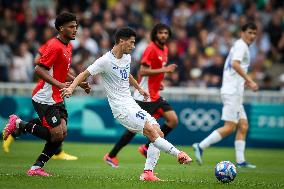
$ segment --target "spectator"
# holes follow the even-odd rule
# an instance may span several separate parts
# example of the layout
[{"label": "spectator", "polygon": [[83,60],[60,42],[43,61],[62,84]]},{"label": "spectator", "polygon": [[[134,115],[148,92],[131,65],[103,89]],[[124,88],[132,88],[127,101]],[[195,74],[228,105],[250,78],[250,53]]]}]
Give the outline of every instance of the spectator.
[{"label": "spectator", "polygon": [[13,55],[13,60],[10,71],[10,81],[15,82],[31,82],[33,77],[32,72],[33,74],[33,58],[32,54],[28,51],[28,44],[24,42],[22,42],[16,50],[16,52],[14,56]]},{"label": "spectator", "polygon": [[[183,86],[199,86],[205,83],[209,86],[218,86],[218,82],[212,85],[213,75],[206,73],[214,63],[216,54],[223,56],[227,56],[229,48],[238,36],[238,32],[237,28],[251,20],[257,23],[259,29],[259,33],[255,43],[250,48],[251,57],[253,66],[251,70],[253,75],[258,78],[259,85],[262,83],[268,67],[284,62],[284,24],[283,20],[284,10],[284,1],[215,1],[187,1],[165,0],[141,1],[137,0],[119,1],[59,0],[61,1],[44,0],[40,1],[32,0],[27,0],[23,1],[9,1],[9,3],[1,3],[0,22],[2,29],[10,32],[6,37],[4,45],[1,41],[1,48],[5,48],[6,54],[17,46],[22,41],[26,41],[30,52],[35,56],[39,45],[43,43],[54,34],[52,27],[54,23],[54,14],[67,10],[75,13],[79,19],[79,26],[82,31],[78,35],[78,40],[74,42],[75,52],[72,54],[77,57],[86,57],[87,54],[85,50],[89,51],[91,57],[97,57],[108,50],[114,40],[109,37],[118,27],[125,26],[132,26],[137,32],[137,46],[140,50],[134,51],[134,55],[139,57],[139,52],[144,43],[146,32],[156,23],[161,22],[170,25],[173,32],[173,40],[176,44],[176,48],[171,48],[178,53],[178,57],[174,51],[169,57],[169,61],[178,63],[178,82],[174,85]],[[198,70],[201,74],[200,78],[190,77],[197,74],[190,74],[192,69]],[[1,63],[1,71],[6,70],[4,64],[9,64],[9,57],[4,57],[8,60]],[[270,84],[273,85],[279,81],[274,79],[278,75],[271,75],[275,81]],[[7,78],[5,75],[1,74],[0,78]],[[2,57],[6,56],[2,50]]]},{"label": "spectator", "polygon": [[8,33],[5,29],[1,28],[0,29],[0,80],[1,82],[5,82],[9,81],[9,78],[8,69],[12,62],[12,52],[10,47],[7,43],[7,39]]}]

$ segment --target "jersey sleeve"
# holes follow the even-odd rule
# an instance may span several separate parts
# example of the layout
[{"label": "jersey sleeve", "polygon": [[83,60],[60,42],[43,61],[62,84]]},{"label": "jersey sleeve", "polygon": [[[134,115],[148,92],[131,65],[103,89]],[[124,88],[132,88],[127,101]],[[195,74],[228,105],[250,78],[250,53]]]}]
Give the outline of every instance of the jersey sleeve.
[{"label": "jersey sleeve", "polygon": [[241,62],[242,61],[246,51],[246,46],[241,44],[242,43],[236,43],[233,54],[232,55],[232,61],[236,60]]},{"label": "jersey sleeve", "polygon": [[100,58],[96,60],[93,64],[90,65],[87,69],[92,76],[96,75],[103,72],[104,70],[104,64],[105,66],[104,61],[104,59],[105,58],[101,57]]},{"label": "jersey sleeve", "polygon": [[41,56],[39,60],[39,63],[38,64],[48,68],[50,69],[53,65],[55,61],[55,60],[57,57],[58,53],[62,53],[55,50],[57,49],[54,45],[50,44],[51,45],[44,46],[39,49],[39,53]]},{"label": "jersey sleeve", "polygon": [[153,52],[152,48],[147,47],[142,56],[141,62],[139,63],[144,64],[145,64],[149,66],[151,66],[154,54],[153,56],[153,54],[154,50]]}]

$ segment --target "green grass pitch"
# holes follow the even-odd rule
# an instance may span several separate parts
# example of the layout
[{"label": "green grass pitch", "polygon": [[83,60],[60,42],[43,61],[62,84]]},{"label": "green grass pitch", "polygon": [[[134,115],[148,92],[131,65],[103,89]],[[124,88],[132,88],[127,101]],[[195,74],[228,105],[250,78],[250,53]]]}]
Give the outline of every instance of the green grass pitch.
[{"label": "green grass pitch", "polygon": [[[219,161],[226,160],[234,161],[234,148],[220,148],[212,147],[205,151],[204,156],[204,166],[199,166],[195,161],[190,165],[179,165],[175,158],[161,152],[161,156],[155,171],[164,182],[145,182],[139,181],[139,176],[143,169],[145,160],[137,151],[138,145],[130,145],[123,149],[119,155],[120,167],[116,169],[109,167],[102,159],[104,154],[112,148],[113,144],[81,143],[73,143],[65,142],[64,147],[65,151],[78,156],[80,160],[74,161],[50,160],[45,167],[45,170],[54,176],[48,178],[38,177],[30,177],[26,176],[26,171],[34,161],[40,152],[44,144],[37,141],[16,141],[11,146],[10,153],[6,154],[0,151],[0,188],[3,189],[7,188],[20,189],[28,188],[33,189],[39,188],[44,189],[50,188],[55,189],[74,189],[72,188],[93,189],[106,188],[110,189],[119,188],[126,189],[133,188],[137,189],[141,188],[146,189],[158,188],[156,189],[201,188],[239,188],[243,189],[252,188],[262,188],[266,189],[275,188],[284,188],[284,150],[278,149],[247,149],[246,154],[249,161],[257,165],[257,169],[237,169],[237,176],[235,180],[228,184],[223,184],[217,181],[214,175],[214,167]],[[194,157],[193,153],[193,149],[187,146],[179,146],[182,150],[188,152],[190,156]]]}]

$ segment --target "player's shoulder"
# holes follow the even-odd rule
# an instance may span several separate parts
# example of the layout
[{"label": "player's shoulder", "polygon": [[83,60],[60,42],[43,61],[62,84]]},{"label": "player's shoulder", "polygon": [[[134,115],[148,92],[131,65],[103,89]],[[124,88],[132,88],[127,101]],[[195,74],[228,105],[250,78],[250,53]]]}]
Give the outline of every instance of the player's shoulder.
[{"label": "player's shoulder", "polygon": [[239,39],[236,41],[235,40],[234,46],[238,48],[244,48],[245,49],[249,47],[247,45],[241,38]]},{"label": "player's shoulder", "polygon": [[156,48],[156,46],[154,42],[150,42],[146,48],[145,51],[150,51],[148,52],[155,50]]},{"label": "player's shoulder", "polygon": [[113,58],[109,52],[108,52],[104,54],[97,59],[96,62],[104,63],[111,62]]},{"label": "player's shoulder", "polygon": [[45,48],[48,48],[52,50],[56,50],[59,49],[60,45],[61,46],[60,42],[61,43],[58,39],[54,37],[54,38],[49,39],[44,45]]}]

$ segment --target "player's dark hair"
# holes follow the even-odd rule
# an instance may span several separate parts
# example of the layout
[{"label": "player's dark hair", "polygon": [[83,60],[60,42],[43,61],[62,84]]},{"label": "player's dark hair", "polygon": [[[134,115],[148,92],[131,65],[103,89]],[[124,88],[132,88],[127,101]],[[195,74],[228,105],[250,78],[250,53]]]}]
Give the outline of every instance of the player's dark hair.
[{"label": "player's dark hair", "polygon": [[120,40],[121,39],[126,40],[130,38],[131,37],[135,37],[136,39],[136,32],[132,29],[128,27],[124,27],[119,29],[118,29],[115,34],[115,44],[118,44]]},{"label": "player's dark hair", "polygon": [[76,15],[72,13],[68,12],[64,12],[60,13],[56,18],[55,23],[55,28],[59,31],[60,26],[62,26],[66,23],[73,21],[76,21],[77,23]]},{"label": "player's dark hair", "polygon": [[151,41],[155,42],[153,41],[155,41],[157,37],[157,33],[161,30],[165,29],[168,30],[169,35],[169,39],[171,37],[172,33],[170,27],[168,25],[161,23],[159,23],[155,25],[151,32]]},{"label": "player's dark hair", "polygon": [[257,30],[257,28],[256,24],[255,24],[251,22],[245,24],[241,27],[241,31],[245,32],[245,31],[249,29],[253,30]]}]

